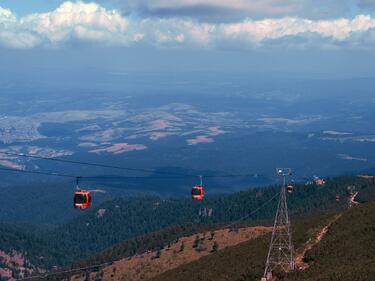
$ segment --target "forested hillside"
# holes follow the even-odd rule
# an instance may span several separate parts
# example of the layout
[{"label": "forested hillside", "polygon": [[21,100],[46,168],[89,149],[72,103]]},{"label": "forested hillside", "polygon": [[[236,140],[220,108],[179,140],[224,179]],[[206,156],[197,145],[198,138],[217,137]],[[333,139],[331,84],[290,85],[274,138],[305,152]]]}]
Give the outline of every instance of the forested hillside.
[{"label": "forested hillside", "polygon": [[358,281],[373,280],[375,275],[375,202],[370,202],[365,204],[354,207],[348,211],[337,221],[333,224],[323,240],[319,244],[306,254],[305,259],[310,265],[307,270],[290,274],[283,280],[288,281],[313,281],[317,280],[328,281]]},{"label": "forested hillside", "polygon": [[[375,215],[375,202],[368,202],[344,211],[343,215],[331,225],[323,240],[306,253],[304,260],[308,263],[308,267],[305,271],[299,270],[288,274],[277,272],[277,280],[292,281],[335,281],[372,280],[375,275],[375,270],[373,266],[375,262]],[[259,281],[263,273],[269,242],[270,234],[234,247],[228,248],[157,276],[151,281],[166,281],[173,280],[188,281],[192,280],[203,281],[239,280],[246,281]],[[334,215],[328,215],[308,219],[298,220],[293,224],[293,242],[297,251],[325,225],[334,219]]]},{"label": "forested hillside", "polygon": [[[189,199],[164,199],[157,197],[145,197],[133,199],[122,198],[102,204],[99,208],[79,217],[49,233],[48,238],[51,242],[60,241],[53,247],[60,248],[60,252],[64,253],[64,261],[69,262],[86,257],[124,240],[158,230],[173,225],[183,225],[193,223],[220,223],[238,220],[244,217],[248,220],[265,220],[273,218],[276,210],[278,186],[264,188],[258,188],[214,198],[208,198],[201,203],[193,202]],[[328,180],[327,184],[323,186],[314,186],[296,185],[295,192],[287,197],[291,215],[296,217],[345,208],[347,204],[347,186],[354,184],[363,196],[361,200],[368,200],[375,199],[375,189],[372,181],[355,177],[339,177]],[[201,208],[212,209],[212,213],[209,217],[208,212],[204,212]],[[338,193],[342,198],[341,202],[336,202],[335,198]],[[259,210],[249,217],[252,212],[259,208]]]},{"label": "forested hillside", "polygon": [[[273,186],[262,188],[258,188],[223,196],[208,198],[201,203],[193,202],[189,199],[165,199],[157,197],[122,198],[107,202],[94,209],[90,210],[79,217],[54,229],[38,234],[38,238],[31,232],[23,239],[11,239],[12,245],[6,239],[5,230],[0,231],[0,245],[7,245],[4,250],[18,249],[38,267],[49,268],[55,265],[59,266],[66,265],[82,260],[79,264],[87,265],[96,262],[111,261],[151,249],[157,249],[180,236],[191,234],[195,231],[217,227],[228,222],[244,219],[249,222],[262,220],[270,222],[275,214],[279,187]],[[347,186],[355,185],[360,194],[359,198],[362,202],[375,199],[375,187],[372,180],[354,177],[341,177],[329,179],[326,185],[322,186],[308,185],[296,185],[294,193],[288,195],[288,202],[291,214],[294,218],[330,211],[335,211],[345,209],[347,202]],[[22,232],[10,229],[11,233],[22,237]],[[335,199],[337,194],[341,195],[342,200],[337,203]],[[101,251],[103,252],[85,261],[85,259]],[[109,248],[117,243],[121,244]]]},{"label": "forested hillside", "polygon": [[45,268],[56,263],[55,257],[59,255],[53,248],[49,247],[48,241],[42,238],[39,238],[36,234],[37,232],[34,227],[25,225],[17,226],[2,223],[4,224],[0,224],[0,280],[7,280],[1,278],[5,276],[12,276],[17,277],[21,271],[26,275],[33,272],[37,272],[41,269]]}]

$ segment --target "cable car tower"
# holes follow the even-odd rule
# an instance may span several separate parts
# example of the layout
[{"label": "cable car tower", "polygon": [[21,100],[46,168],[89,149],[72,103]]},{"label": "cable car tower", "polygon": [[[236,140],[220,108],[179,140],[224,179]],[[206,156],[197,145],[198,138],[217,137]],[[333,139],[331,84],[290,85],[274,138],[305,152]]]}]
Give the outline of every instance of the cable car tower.
[{"label": "cable car tower", "polygon": [[290,222],[288,214],[286,194],[286,178],[292,174],[292,170],[289,168],[276,168],[277,175],[281,178],[282,181],[280,197],[274,223],[270,245],[269,249],[264,273],[262,281],[271,280],[272,278],[272,272],[276,269],[288,272],[295,269],[295,263],[293,253],[293,247],[291,237],[291,233]]}]

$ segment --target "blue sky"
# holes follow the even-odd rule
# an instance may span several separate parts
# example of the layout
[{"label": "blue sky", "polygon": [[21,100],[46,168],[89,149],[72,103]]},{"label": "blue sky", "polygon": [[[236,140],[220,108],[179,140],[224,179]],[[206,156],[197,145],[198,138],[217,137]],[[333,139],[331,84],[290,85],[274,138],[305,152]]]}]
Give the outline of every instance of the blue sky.
[{"label": "blue sky", "polygon": [[[254,71],[260,67],[266,72],[299,73],[327,73],[332,76],[350,76],[352,71],[354,75],[372,76],[374,69],[368,58],[374,58],[375,36],[375,0],[234,0],[230,1],[214,0],[123,0],[92,1],[27,0],[0,0],[0,58],[3,62],[0,68],[35,67],[40,65],[76,69],[80,68],[70,58],[74,57],[84,60],[87,66],[106,69],[112,67],[129,71],[146,69],[162,71],[166,68],[184,70],[216,70],[223,71],[233,69],[240,71]],[[351,66],[361,68],[354,71]]]},{"label": "blue sky", "polygon": [[64,1],[54,0],[47,0],[49,1],[41,0],[32,0],[28,1],[16,0],[2,0],[0,1],[0,5],[4,8],[8,8],[10,9],[19,15],[26,15],[31,13],[40,12],[46,12],[55,9],[58,5],[62,3]]}]

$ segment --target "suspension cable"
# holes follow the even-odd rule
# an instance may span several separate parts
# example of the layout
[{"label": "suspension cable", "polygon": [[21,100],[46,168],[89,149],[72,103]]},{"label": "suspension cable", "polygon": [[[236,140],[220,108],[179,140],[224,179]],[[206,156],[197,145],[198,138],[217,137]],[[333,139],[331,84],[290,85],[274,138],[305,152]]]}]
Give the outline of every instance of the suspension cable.
[{"label": "suspension cable", "polygon": [[[122,170],[137,172],[149,173],[156,174],[173,176],[184,177],[194,177],[194,178],[202,176],[206,178],[226,178],[243,177],[254,176],[254,174],[237,174],[215,175],[199,175],[184,173],[169,172],[165,171],[160,171],[153,169],[134,168],[103,164],[90,162],[79,161],[63,159],[50,157],[46,157],[40,156],[21,153],[17,153],[0,151],[0,155],[2,154],[4,155],[22,157],[50,161],[73,164],[90,166]],[[142,177],[145,178],[151,178],[149,177]],[[71,177],[76,177],[75,175]],[[18,169],[14,169],[15,171]],[[44,173],[39,173],[42,174]]]},{"label": "suspension cable", "polygon": [[[107,262],[99,264],[85,267],[81,267],[73,269],[55,272],[50,273],[42,275],[32,276],[24,278],[15,279],[13,279],[17,281],[22,280],[45,279],[49,277],[58,275],[63,274],[78,272],[85,270],[96,268],[101,268],[114,263],[112,262]],[[248,218],[256,213],[263,208],[273,200],[281,193],[279,192],[278,192],[260,206],[248,214],[227,225],[223,226],[222,229],[226,229],[231,227]]]},{"label": "suspension cable", "polygon": [[[38,170],[39,171],[33,170],[20,169],[0,167],[1,172],[2,171],[6,171],[20,173],[34,174],[52,176],[61,177],[72,178],[76,179],[78,177],[81,179],[101,180],[110,179],[148,179],[152,180],[159,179],[180,179],[185,177],[187,176],[123,176],[119,175],[97,176],[80,176],[69,174],[62,174],[64,173],[46,171]],[[243,177],[247,175],[212,175],[210,176],[206,176],[204,177],[211,178],[226,178]]]},{"label": "suspension cable", "polygon": [[75,178],[78,176],[73,175],[63,174],[55,172],[37,171],[25,170],[21,170],[17,169],[0,167],[0,170],[5,171],[15,172],[20,173],[34,174],[43,175],[60,177],[71,178]]},{"label": "suspension cable", "polygon": [[4,154],[10,156],[24,157],[27,158],[43,160],[58,162],[65,163],[82,165],[98,167],[114,169],[131,171],[140,172],[156,173],[161,174],[172,174],[181,176],[185,176],[196,177],[196,175],[191,174],[163,172],[164,171],[158,171],[151,169],[135,168],[125,167],[113,165],[102,164],[90,162],[71,160],[57,158],[40,156],[21,153],[7,152],[1,151],[0,154]]}]

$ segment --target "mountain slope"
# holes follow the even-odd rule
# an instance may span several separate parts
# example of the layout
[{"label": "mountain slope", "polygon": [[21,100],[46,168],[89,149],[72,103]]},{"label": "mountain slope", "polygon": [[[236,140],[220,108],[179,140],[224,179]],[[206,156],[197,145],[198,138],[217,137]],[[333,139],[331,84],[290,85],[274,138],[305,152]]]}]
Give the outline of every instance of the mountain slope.
[{"label": "mountain slope", "polygon": [[318,280],[325,281],[346,281],[357,280],[355,281],[373,280],[375,275],[375,270],[374,266],[375,262],[375,202],[371,202],[354,207],[345,213],[332,225],[322,241],[305,254],[305,261],[311,265],[308,269],[288,275],[284,280],[293,281],[301,280],[312,281]]},{"label": "mountain slope", "polygon": [[[41,247],[33,247],[39,251],[31,251],[25,246],[19,248],[21,253],[28,254],[29,260],[34,260],[35,264],[43,268],[50,268],[55,265],[60,266],[74,263],[73,268],[77,265],[90,265],[105,262],[110,262],[149,250],[156,250],[166,245],[181,236],[208,230],[216,224],[224,224],[244,218],[248,221],[271,220],[274,216],[279,188],[273,187],[253,189],[224,196],[209,198],[203,202],[193,202],[189,199],[162,199],[158,197],[144,197],[129,199],[120,198],[103,204],[97,208],[90,210],[79,217],[51,231],[44,233],[38,237]],[[312,186],[296,185],[295,192],[288,196],[289,205],[291,213],[296,218],[322,212],[342,210],[346,205],[346,194],[348,185],[356,185],[359,192],[358,200],[362,202],[375,199],[375,186],[371,180],[355,177],[340,177],[329,179],[325,186]],[[340,194],[344,199],[340,202],[335,202],[335,194]],[[4,250],[10,251],[17,246],[17,242]],[[30,234],[28,240],[35,240],[35,235]],[[43,253],[44,259],[40,260],[40,253]],[[255,246],[254,251],[259,253],[259,249]],[[258,211],[249,216],[254,210]]]},{"label": "mountain slope", "polygon": [[[220,223],[238,220],[248,215],[260,207],[260,210],[247,218],[247,220],[268,220],[274,217],[277,201],[277,196],[264,207],[263,204],[279,193],[279,187],[272,186],[267,188],[258,188],[218,197],[208,198],[201,202],[194,202],[190,199],[163,199],[159,197],[145,197],[128,199],[120,198],[103,204],[96,209],[90,211],[51,232],[46,238],[63,254],[62,260],[64,264],[84,258],[122,241],[174,225],[184,225],[192,223]],[[347,185],[356,185],[361,194],[365,194],[361,200],[368,200],[375,199],[375,189],[372,181],[356,177],[340,177],[330,179],[325,186],[314,186],[296,185],[295,192],[288,197],[288,204],[292,215],[301,216],[324,212],[328,210],[338,210],[346,207]],[[336,194],[340,194],[343,199],[340,203],[335,201]],[[211,216],[201,209],[212,210]]]},{"label": "mountain slope", "polygon": [[[346,211],[340,216],[329,216],[296,222],[293,227],[293,237],[294,245],[298,252],[304,247],[306,242],[320,233],[323,228],[327,230],[321,241],[313,246],[305,255],[304,260],[308,265],[306,270],[301,269],[289,274],[277,273],[277,280],[292,281],[357,281],[372,280],[375,275],[375,269],[373,265],[375,261],[375,202],[368,202]],[[267,250],[270,236],[266,235],[231,248],[225,249],[210,256],[204,257],[197,261],[182,266],[155,277],[152,281],[166,281],[173,280],[188,281],[193,280],[206,281],[235,280],[252,281],[259,280],[263,273]]]},{"label": "mountain slope", "polygon": [[[170,281],[174,280],[185,281],[207,281],[250,280],[259,281],[263,273],[270,239],[270,234],[255,239],[240,244],[236,246],[224,249],[209,256],[205,256],[198,260],[162,274],[150,280],[153,281]],[[306,237],[310,237],[330,221],[334,215],[330,214],[296,221],[293,225],[293,241],[295,247],[301,247],[305,242]]]},{"label": "mountain slope", "polygon": [[28,275],[37,272],[43,272],[57,261],[53,258],[57,255],[52,248],[48,247],[48,243],[44,240],[39,238],[33,233],[35,229],[29,226],[17,226],[6,224],[0,224],[0,281],[2,277],[18,276],[20,273]]},{"label": "mountain slope", "polygon": [[[227,228],[217,230],[209,232],[198,233],[188,236],[181,237],[157,251],[150,251],[117,261],[96,273],[90,273],[90,280],[96,280],[99,278],[103,280],[125,280],[129,281],[146,280],[155,276],[184,264],[189,263],[224,248],[239,244],[245,241],[251,240],[272,231],[272,227],[265,227],[260,226],[256,227],[246,227],[233,231]],[[77,276],[71,278],[77,281],[82,281],[85,279]]]}]

